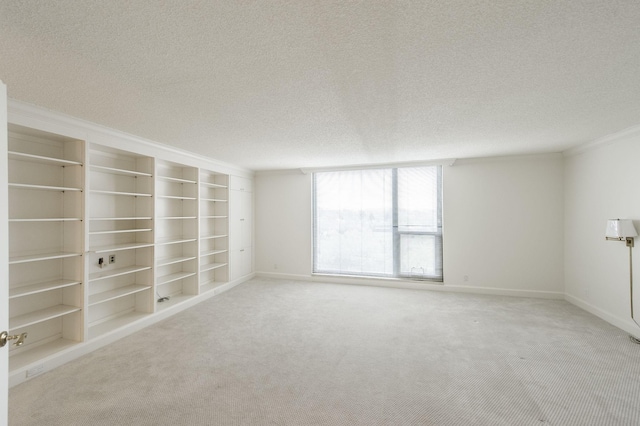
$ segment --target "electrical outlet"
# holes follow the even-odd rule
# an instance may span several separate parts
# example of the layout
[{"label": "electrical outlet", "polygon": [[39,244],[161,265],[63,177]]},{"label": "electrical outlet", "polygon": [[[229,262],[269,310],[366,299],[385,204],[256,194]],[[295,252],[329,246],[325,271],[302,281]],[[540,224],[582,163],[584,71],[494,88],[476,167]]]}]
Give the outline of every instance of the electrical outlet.
[{"label": "electrical outlet", "polygon": [[40,374],[44,372],[44,364],[40,364],[40,365],[35,366],[32,368],[27,370],[26,372],[26,376],[27,378],[35,376]]},{"label": "electrical outlet", "polygon": [[114,255],[110,255],[109,258],[109,264],[112,264],[116,262],[116,256]]}]

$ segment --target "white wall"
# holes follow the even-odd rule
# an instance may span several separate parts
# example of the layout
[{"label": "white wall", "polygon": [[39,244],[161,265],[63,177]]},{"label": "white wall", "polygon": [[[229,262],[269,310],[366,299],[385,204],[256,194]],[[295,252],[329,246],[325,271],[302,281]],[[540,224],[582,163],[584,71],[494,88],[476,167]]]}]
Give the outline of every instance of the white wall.
[{"label": "white wall", "polygon": [[[449,289],[531,296],[563,297],[563,160],[561,155],[536,156],[459,161],[453,166],[444,166],[444,284]],[[311,278],[312,262],[311,175],[292,171],[278,174],[270,173],[256,175],[256,272],[275,276],[307,279]],[[422,286],[436,289],[442,286],[414,283],[411,287]]]},{"label": "white wall", "polygon": [[256,246],[255,261],[255,270],[265,272],[309,276],[312,269],[312,249],[311,174],[302,174],[299,170],[277,174],[265,174],[255,177],[255,242]]},{"label": "white wall", "polygon": [[457,161],[453,167],[444,167],[444,264],[445,284],[462,286],[543,292],[563,292],[563,167],[561,155]]},{"label": "white wall", "polygon": [[[635,219],[636,229],[640,230],[640,166],[640,135],[636,132],[612,138],[606,143],[567,153],[565,160],[565,276],[566,299],[635,335],[639,335],[640,329],[630,320],[629,279],[629,250],[623,242],[605,241],[606,219],[615,218]],[[634,256],[635,270],[640,272],[640,245],[637,240]],[[640,309],[636,309],[636,317],[640,317]],[[640,298],[635,298],[636,307]],[[640,273],[636,272],[636,277],[640,277]]]}]

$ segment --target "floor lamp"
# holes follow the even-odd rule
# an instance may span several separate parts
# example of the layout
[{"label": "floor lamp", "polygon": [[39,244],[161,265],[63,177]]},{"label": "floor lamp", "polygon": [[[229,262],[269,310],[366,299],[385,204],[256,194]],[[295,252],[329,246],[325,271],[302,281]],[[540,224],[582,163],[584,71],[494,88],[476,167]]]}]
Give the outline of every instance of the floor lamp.
[{"label": "floor lamp", "polygon": [[[612,219],[607,221],[606,236],[606,240],[624,241],[629,248],[630,290],[630,308],[631,318],[640,328],[640,324],[634,319],[633,294],[633,285],[632,250],[634,246],[634,238],[638,235],[632,221],[628,219]],[[636,344],[640,344],[640,339],[630,335],[630,339]]]}]

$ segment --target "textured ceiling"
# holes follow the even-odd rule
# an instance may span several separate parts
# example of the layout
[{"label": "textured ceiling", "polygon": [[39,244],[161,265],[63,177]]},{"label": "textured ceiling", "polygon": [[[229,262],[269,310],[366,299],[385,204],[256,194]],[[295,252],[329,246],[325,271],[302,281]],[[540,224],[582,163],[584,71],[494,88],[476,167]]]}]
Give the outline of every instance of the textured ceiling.
[{"label": "textured ceiling", "polygon": [[585,0],[297,1],[174,1],[0,0],[0,78],[7,84],[10,97],[255,170],[394,162],[561,151],[640,123],[640,3],[636,0]]}]

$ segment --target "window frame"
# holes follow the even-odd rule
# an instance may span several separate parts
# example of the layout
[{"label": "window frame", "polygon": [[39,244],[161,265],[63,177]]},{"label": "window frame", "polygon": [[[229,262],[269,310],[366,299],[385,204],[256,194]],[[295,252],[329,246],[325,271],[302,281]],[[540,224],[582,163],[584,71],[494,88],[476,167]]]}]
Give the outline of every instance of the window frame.
[{"label": "window frame", "polygon": [[[331,275],[361,277],[369,277],[393,279],[407,279],[442,283],[444,281],[443,266],[443,166],[434,164],[421,166],[398,166],[380,167],[380,169],[392,170],[392,192],[391,196],[392,202],[392,240],[393,262],[393,274],[361,274],[318,271],[317,240],[318,236],[317,215],[317,174],[325,172],[354,171],[359,171],[359,169],[338,170],[325,170],[312,173],[312,254],[313,258],[312,265],[312,274],[317,275]],[[401,230],[399,226],[399,197],[398,168],[431,167],[436,168],[437,189],[436,226],[436,231],[415,231]],[[402,246],[401,241],[404,235],[409,236],[433,236],[435,240],[435,255],[436,275],[431,275],[415,275],[401,273]]]}]

